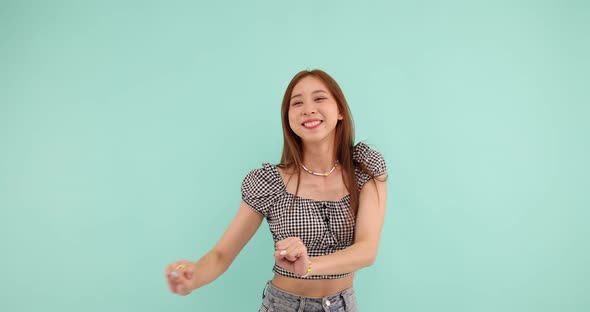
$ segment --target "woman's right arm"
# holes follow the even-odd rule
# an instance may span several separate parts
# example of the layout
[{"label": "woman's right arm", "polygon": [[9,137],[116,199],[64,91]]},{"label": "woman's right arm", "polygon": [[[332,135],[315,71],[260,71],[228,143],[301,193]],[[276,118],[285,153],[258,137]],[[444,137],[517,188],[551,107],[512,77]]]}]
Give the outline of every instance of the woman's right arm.
[{"label": "woman's right arm", "polygon": [[262,221],[263,217],[242,201],[238,211],[232,222],[214,248],[196,262],[183,260],[175,262],[167,266],[165,272],[169,287],[172,292],[181,295],[185,295],[189,294],[194,290],[211,282],[225,272],[241,250],[256,232]]}]

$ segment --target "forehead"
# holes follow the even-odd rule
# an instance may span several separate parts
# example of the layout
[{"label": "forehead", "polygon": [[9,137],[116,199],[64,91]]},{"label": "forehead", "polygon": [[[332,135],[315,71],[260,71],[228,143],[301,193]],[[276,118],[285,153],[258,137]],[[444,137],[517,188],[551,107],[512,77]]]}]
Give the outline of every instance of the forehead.
[{"label": "forehead", "polygon": [[317,90],[321,90],[329,92],[326,86],[323,81],[316,77],[312,76],[306,76],[299,81],[293,88],[292,95],[299,94],[310,93]]}]

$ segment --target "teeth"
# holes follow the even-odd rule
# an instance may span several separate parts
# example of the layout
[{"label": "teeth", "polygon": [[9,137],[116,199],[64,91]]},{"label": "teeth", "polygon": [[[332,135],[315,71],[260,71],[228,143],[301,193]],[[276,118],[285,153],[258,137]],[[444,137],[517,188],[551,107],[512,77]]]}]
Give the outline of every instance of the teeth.
[{"label": "teeth", "polygon": [[304,126],[307,127],[313,127],[319,124],[320,124],[321,121],[314,121],[310,122],[304,123]]}]

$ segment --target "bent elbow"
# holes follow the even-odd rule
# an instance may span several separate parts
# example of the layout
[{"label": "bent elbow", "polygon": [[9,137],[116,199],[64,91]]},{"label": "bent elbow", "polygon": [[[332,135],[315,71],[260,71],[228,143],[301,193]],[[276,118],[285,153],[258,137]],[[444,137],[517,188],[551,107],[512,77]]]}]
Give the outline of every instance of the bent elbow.
[{"label": "bent elbow", "polygon": [[364,260],[365,267],[368,267],[373,265],[376,259],[377,255],[377,251],[375,250],[366,253],[365,262]]},{"label": "bent elbow", "polygon": [[357,265],[361,267],[368,267],[374,264],[375,261],[377,256],[378,245],[377,244],[367,243],[363,242],[358,245],[359,249],[358,252],[359,256],[357,259]]},{"label": "bent elbow", "polygon": [[368,250],[367,255],[367,260],[366,258],[367,263],[367,266],[372,266],[375,262],[376,259],[377,261],[377,252],[379,249],[379,245],[374,245]]}]

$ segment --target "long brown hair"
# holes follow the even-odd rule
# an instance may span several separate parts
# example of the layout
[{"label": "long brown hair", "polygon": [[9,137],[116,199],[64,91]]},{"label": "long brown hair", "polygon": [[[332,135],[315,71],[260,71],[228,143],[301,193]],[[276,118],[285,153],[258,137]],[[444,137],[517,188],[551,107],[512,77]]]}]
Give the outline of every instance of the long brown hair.
[{"label": "long brown hair", "polygon": [[288,114],[292,92],[295,86],[299,81],[308,76],[312,76],[321,80],[329,90],[329,91],[336,101],[339,111],[343,118],[336,124],[334,145],[335,156],[343,170],[343,181],[350,195],[350,206],[352,215],[356,217],[356,212],[358,208],[359,196],[359,190],[355,173],[355,165],[365,172],[366,170],[362,164],[358,164],[353,161],[352,155],[354,140],[354,126],[352,117],[347,102],[341,89],[335,80],[329,75],[323,71],[318,69],[312,70],[304,70],[298,73],[293,77],[284,93],[281,110],[284,141],[283,151],[279,167],[284,168],[294,168],[297,174],[297,185],[295,195],[296,197],[299,189],[301,170],[296,170],[301,167],[303,148],[301,138],[294,133],[289,124]]}]

